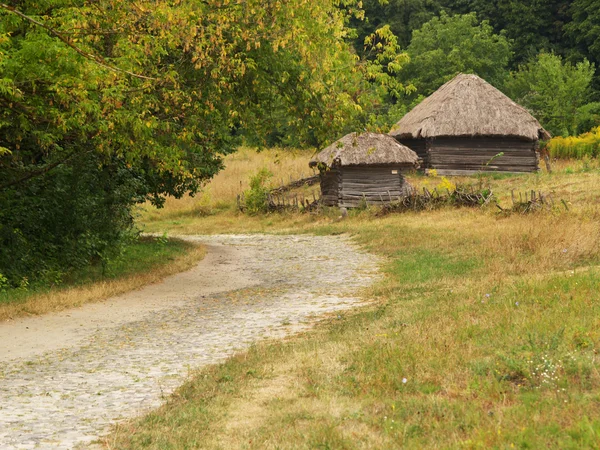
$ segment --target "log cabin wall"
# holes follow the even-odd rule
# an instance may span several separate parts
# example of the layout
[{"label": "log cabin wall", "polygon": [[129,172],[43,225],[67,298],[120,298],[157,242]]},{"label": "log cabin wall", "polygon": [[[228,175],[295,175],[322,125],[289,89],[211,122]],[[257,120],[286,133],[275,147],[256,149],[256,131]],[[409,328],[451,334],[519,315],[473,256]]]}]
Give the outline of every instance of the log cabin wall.
[{"label": "log cabin wall", "polygon": [[421,160],[421,168],[428,168],[428,162],[427,143],[425,139],[397,139],[400,143],[408,147],[416,153]]},{"label": "log cabin wall", "polygon": [[322,196],[322,201],[325,206],[337,206],[339,202],[339,198],[341,182],[341,174],[339,170],[334,168],[320,172],[320,184]]},{"label": "log cabin wall", "polygon": [[[475,138],[461,137],[434,138],[427,141],[429,167],[437,170],[439,175],[467,175],[478,171],[491,172],[499,171],[504,172],[533,172],[539,170],[539,163],[536,151],[537,141],[526,141],[515,138],[493,137],[479,137]],[[502,152],[503,156],[495,157]]]},{"label": "log cabin wall", "polygon": [[367,205],[376,204],[388,203],[408,194],[409,187],[401,174],[402,165],[386,165],[384,166],[348,166],[340,168],[341,174],[341,184],[339,205],[346,207],[356,207],[362,205],[366,199]]}]

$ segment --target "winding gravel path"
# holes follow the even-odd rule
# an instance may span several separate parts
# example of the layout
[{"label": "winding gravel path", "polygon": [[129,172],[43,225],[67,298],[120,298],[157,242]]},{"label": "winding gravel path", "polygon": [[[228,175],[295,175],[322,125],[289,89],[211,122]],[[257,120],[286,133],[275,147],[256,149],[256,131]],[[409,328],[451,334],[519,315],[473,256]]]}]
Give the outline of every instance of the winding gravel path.
[{"label": "winding gravel path", "polygon": [[104,302],[61,313],[0,324],[0,449],[86,448],[109,430],[111,424],[159,406],[165,397],[184,381],[192,369],[221,361],[235,352],[264,337],[278,337],[306,328],[322,314],[356,306],[360,301],[356,296],[358,290],[372,282],[377,275],[377,259],[359,250],[344,237],[248,235],[223,235],[187,237],[207,245],[208,253],[205,259],[191,271],[171,277],[160,283]]}]

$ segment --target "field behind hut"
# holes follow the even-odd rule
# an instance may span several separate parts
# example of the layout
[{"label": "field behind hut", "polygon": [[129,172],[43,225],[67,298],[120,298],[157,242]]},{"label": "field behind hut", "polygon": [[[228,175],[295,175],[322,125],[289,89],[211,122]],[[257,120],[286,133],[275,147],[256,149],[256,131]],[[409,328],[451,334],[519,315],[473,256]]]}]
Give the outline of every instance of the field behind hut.
[{"label": "field behind hut", "polygon": [[[176,211],[196,211],[191,203],[169,202],[164,212],[147,211],[141,216],[149,229],[168,229],[173,233],[256,232],[337,234],[346,233],[365,249],[383,257],[384,280],[362,294],[372,305],[361,310],[331,317],[311,332],[280,342],[260,344],[222,364],[200,371],[160,409],[139,420],[119,427],[106,443],[115,448],[315,448],[597,448],[600,444],[600,377],[598,355],[600,347],[600,199],[597,192],[600,166],[593,161],[556,163],[554,174],[505,175],[470,179],[409,177],[415,186],[442,189],[450,183],[486,183],[506,208],[511,205],[511,190],[552,192],[556,206],[532,214],[502,213],[493,205],[483,209],[443,209],[375,217],[374,210],[354,211],[343,221],[333,209],[320,214],[275,214],[246,217],[235,212],[234,194],[219,199],[229,205],[200,216]],[[263,163],[250,163],[221,175],[222,186],[233,186]],[[279,167],[303,166],[297,154]]]}]

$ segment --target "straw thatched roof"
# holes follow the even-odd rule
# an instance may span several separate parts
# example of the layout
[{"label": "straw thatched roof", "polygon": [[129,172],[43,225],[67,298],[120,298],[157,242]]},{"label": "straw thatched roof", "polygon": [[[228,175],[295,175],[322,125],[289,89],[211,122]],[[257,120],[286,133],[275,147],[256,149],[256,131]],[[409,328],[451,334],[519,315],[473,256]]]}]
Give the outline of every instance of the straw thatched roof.
[{"label": "straw thatched roof", "polygon": [[329,167],[336,166],[367,165],[381,165],[394,164],[417,167],[418,163],[418,158],[417,154],[407,147],[401,144],[391,136],[387,135],[372,133],[350,133],[326,148],[314,157],[309,164],[312,167],[322,163]]},{"label": "straw thatched roof", "polygon": [[501,136],[522,138],[533,141],[540,139],[549,139],[550,135],[530,113],[494,87],[476,75],[460,74],[441,87],[402,118],[392,129],[390,133],[394,137],[407,139],[430,138],[445,136],[461,136],[465,137],[488,136]]}]

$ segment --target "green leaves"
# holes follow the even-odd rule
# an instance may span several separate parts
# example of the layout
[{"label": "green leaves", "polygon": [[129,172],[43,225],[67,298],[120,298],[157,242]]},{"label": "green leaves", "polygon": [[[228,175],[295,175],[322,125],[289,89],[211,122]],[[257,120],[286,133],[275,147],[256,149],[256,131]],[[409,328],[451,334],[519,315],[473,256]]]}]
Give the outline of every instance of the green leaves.
[{"label": "green leaves", "polygon": [[[149,200],[160,206],[167,195],[178,197],[193,192],[222,168],[222,156],[234,150],[243,138],[262,145],[277,142],[319,145],[359,122],[366,101],[362,93],[366,84],[357,60],[346,43],[348,18],[362,15],[359,0],[330,0],[316,3],[310,0],[264,1],[193,0],[188,2],[160,0],[116,1],[25,0],[16,8],[0,4],[0,248],[0,271],[13,280],[61,262],[56,255],[64,255],[65,267],[84,264],[112,249],[132,224],[131,206]],[[399,63],[392,57],[385,64],[392,73]],[[15,254],[19,260],[9,271],[6,267]]]},{"label": "green leaves", "polygon": [[366,79],[376,83],[385,89],[386,93],[391,97],[395,99],[399,98],[404,94],[414,92],[415,88],[410,84],[406,86],[401,82],[397,76],[404,66],[410,59],[407,53],[402,52],[395,36],[388,25],[386,25],[365,38],[366,75]]},{"label": "green leaves", "polygon": [[510,41],[502,34],[495,34],[488,22],[479,23],[474,13],[452,16],[442,13],[439,17],[435,17],[420,29],[414,31],[412,40],[407,50],[411,60],[402,78],[413,83],[421,93],[428,95],[459,73],[473,73],[478,75],[497,86],[502,84],[511,56]]},{"label": "green leaves", "polygon": [[579,46],[581,52],[596,62],[600,61],[600,11],[597,3],[593,0],[576,0],[571,3],[570,11],[572,15],[572,21],[565,26],[568,36],[572,38]]},{"label": "green leaves", "polygon": [[584,110],[579,110],[588,100],[589,85],[594,74],[594,66],[586,60],[575,65],[563,61],[561,57],[553,54],[541,53],[536,59],[520,67],[517,72],[512,73],[506,85],[507,93],[518,102],[532,111],[545,128],[555,135],[563,135],[576,134],[581,111],[581,120],[588,118]]}]

